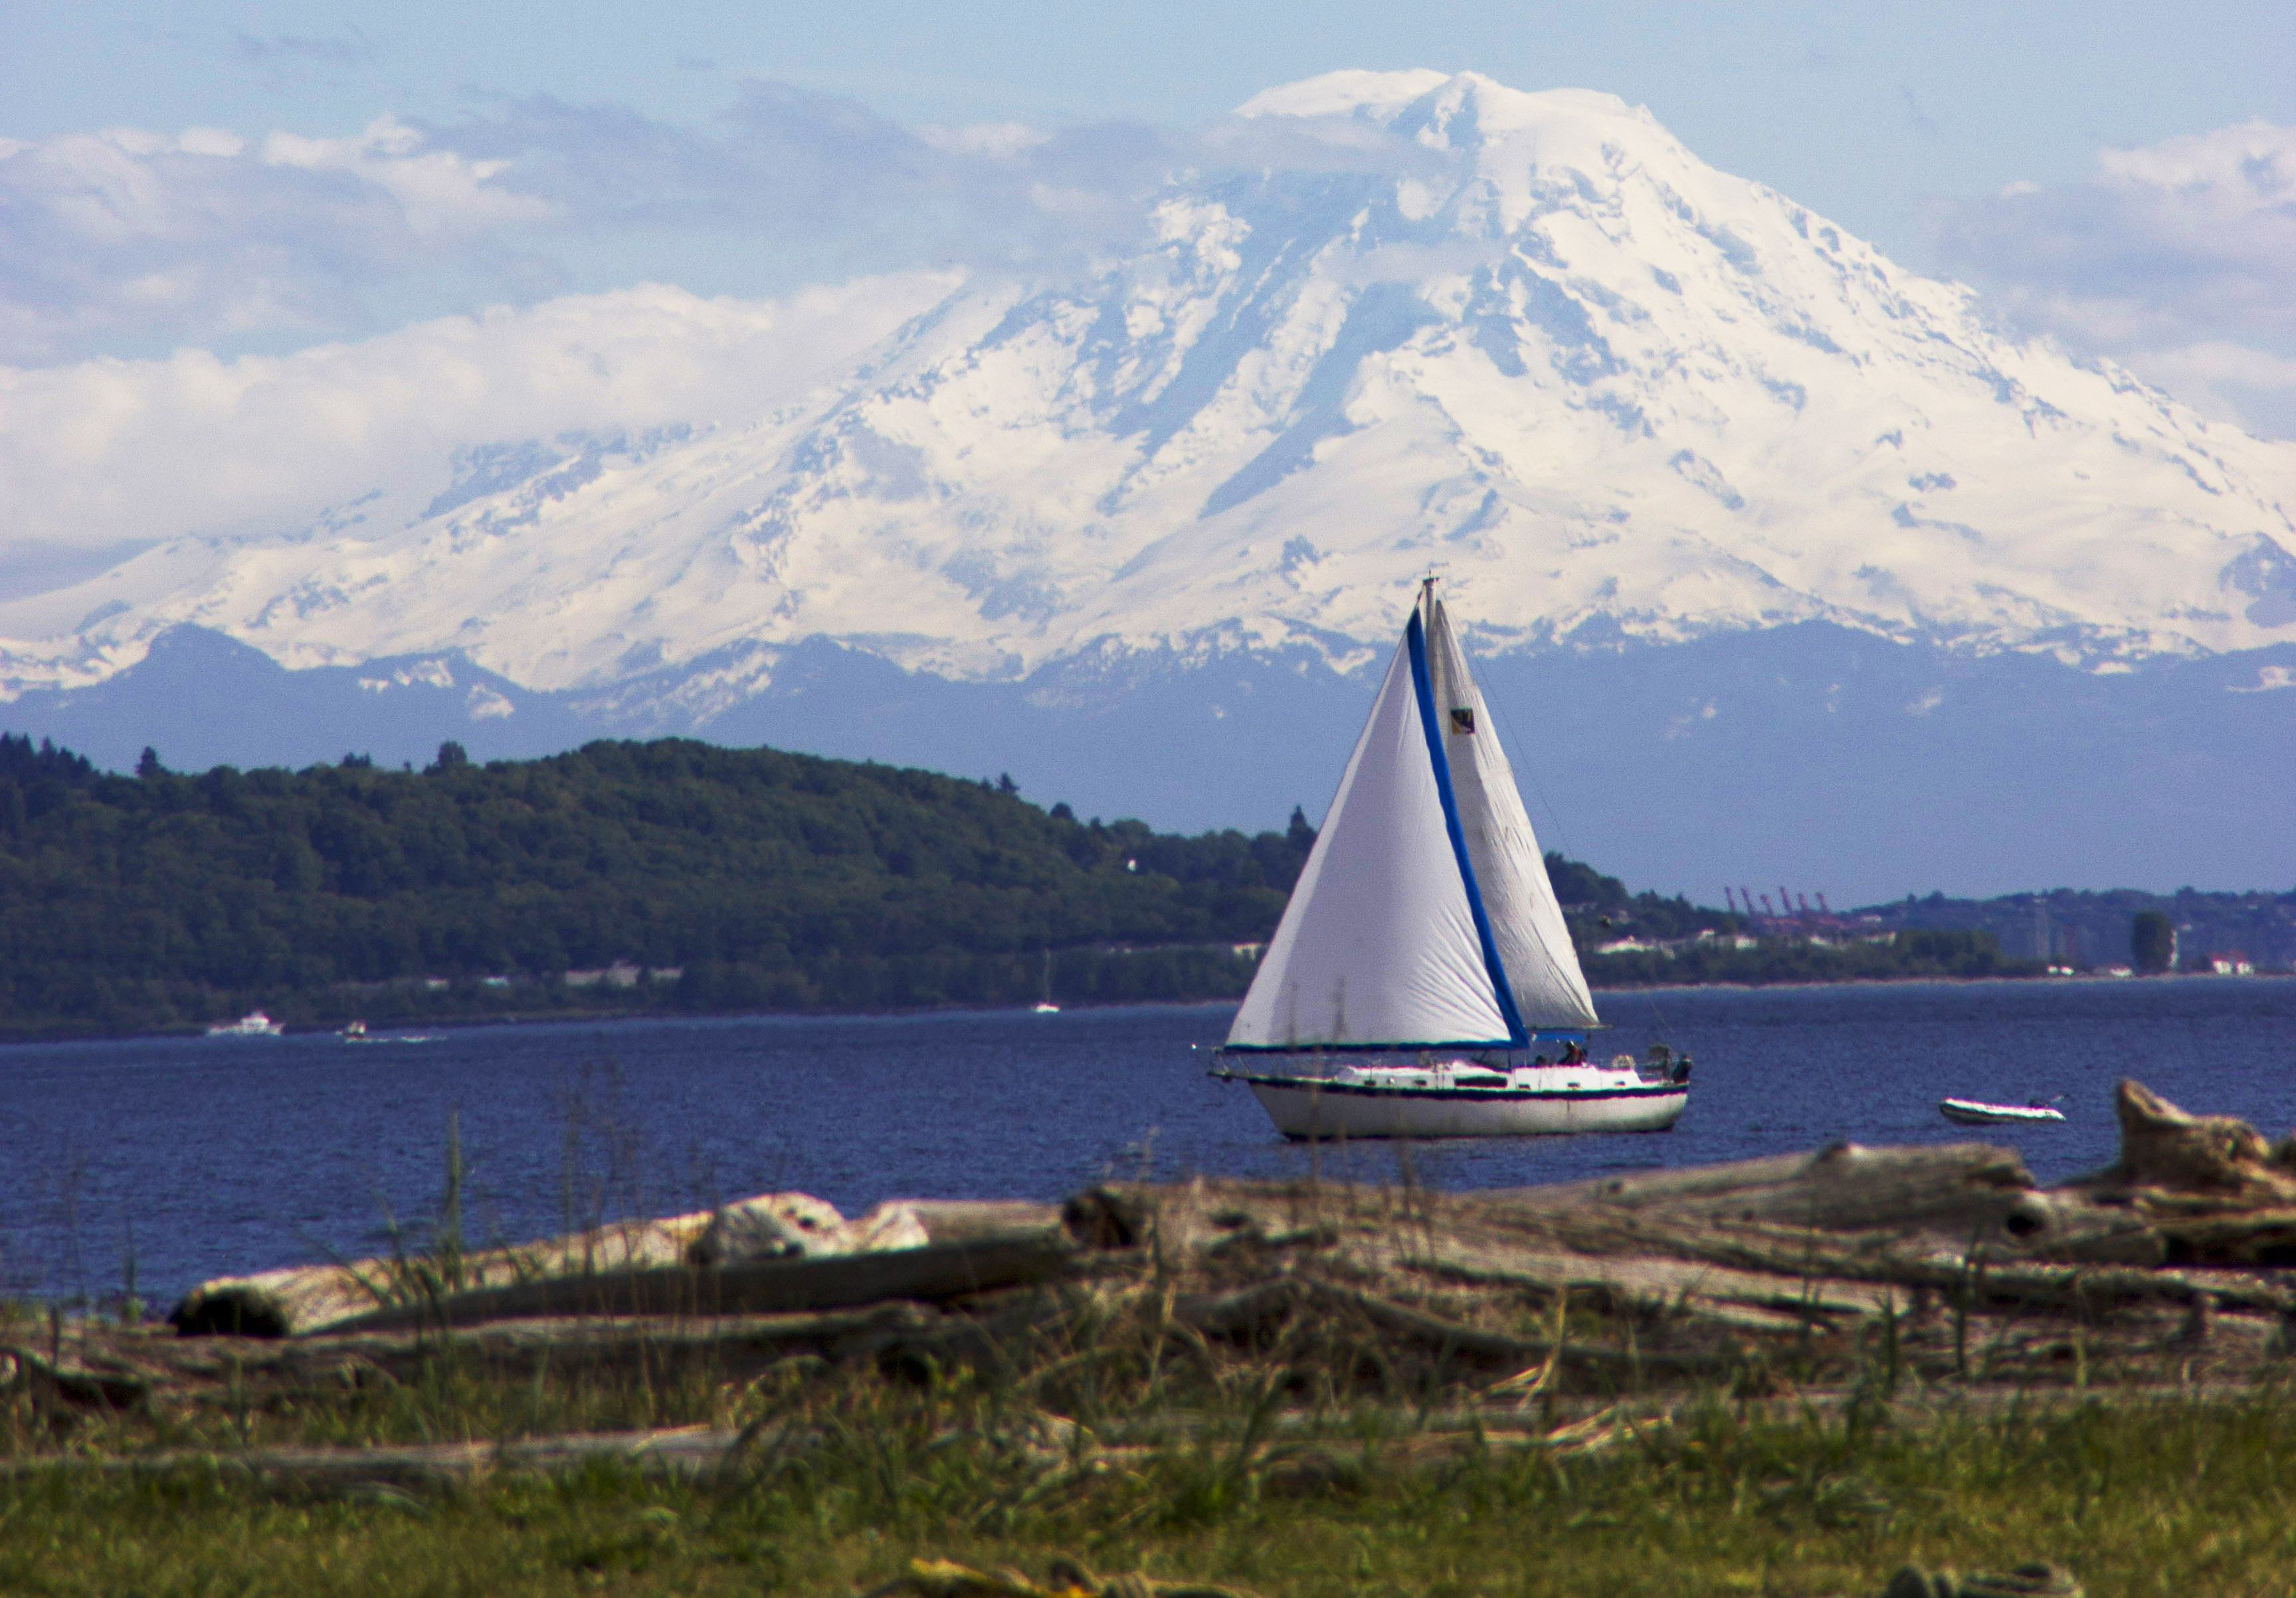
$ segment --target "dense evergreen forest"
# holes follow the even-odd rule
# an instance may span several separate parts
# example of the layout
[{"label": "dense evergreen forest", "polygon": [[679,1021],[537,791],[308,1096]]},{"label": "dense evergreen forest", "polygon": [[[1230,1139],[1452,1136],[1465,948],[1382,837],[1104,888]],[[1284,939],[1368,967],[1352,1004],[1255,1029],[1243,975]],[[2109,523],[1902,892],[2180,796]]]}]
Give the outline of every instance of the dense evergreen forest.
[{"label": "dense evergreen forest", "polygon": [[134,777],[104,774],[69,751],[0,737],[0,1028],[135,1030],[214,1020],[258,1004],[289,1020],[524,1012],[560,1008],[830,1009],[1035,1001],[1046,988],[1071,1001],[1227,996],[1242,992],[1257,943],[1272,930],[1315,834],[1296,814],[1290,832],[1176,837],[1027,804],[1009,784],[681,740],[596,743],[550,759],[474,765],[452,743],[422,772],[385,770],[357,756],[309,768],[171,774],[149,752]]}]

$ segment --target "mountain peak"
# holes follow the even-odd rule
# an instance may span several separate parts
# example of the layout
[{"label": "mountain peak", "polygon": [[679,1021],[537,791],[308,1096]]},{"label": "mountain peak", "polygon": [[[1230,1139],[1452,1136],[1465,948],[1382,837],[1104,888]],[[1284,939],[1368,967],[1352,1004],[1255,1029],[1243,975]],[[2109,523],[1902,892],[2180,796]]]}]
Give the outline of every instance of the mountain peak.
[{"label": "mountain peak", "polygon": [[1663,133],[1647,111],[1605,92],[1568,87],[1533,92],[1513,88],[1480,72],[1341,70],[1261,92],[1236,110],[1239,117],[1349,118],[1375,123],[1434,148],[1464,151],[1527,135],[1603,129],[1615,138],[1627,124]]}]

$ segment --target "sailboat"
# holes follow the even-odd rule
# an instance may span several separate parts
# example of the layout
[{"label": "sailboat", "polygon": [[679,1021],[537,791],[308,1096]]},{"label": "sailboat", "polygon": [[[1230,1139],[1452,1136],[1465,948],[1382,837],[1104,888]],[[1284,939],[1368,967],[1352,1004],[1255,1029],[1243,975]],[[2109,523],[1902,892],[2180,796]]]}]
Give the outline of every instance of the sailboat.
[{"label": "sailboat", "polygon": [[1647,1066],[1622,1053],[1603,1066],[1587,1057],[1587,1033],[1601,1025],[1510,766],[1431,578],[1424,583],[1317,838],[1224,1045],[1215,1078],[1248,1084],[1281,1132],[1292,1138],[1464,1136],[1669,1129],[1687,1105],[1690,1059],[1657,1046]]}]

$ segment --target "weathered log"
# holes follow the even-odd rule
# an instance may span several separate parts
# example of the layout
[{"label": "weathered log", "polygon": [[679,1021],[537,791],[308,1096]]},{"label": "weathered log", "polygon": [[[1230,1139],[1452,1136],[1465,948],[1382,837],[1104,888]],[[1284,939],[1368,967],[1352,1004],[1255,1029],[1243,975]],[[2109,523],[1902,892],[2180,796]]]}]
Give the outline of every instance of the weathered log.
[{"label": "weathered log", "polygon": [[85,1470],[117,1477],[159,1478],[186,1471],[215,1475],[251,1477],[323,1496],[430,1488],[492,1473],[557,1473],[588,1464],[608,1462],[643,1471],[691,1479],[728,1463],[742,1442],[742,1433],[695,1426],[632,1432],[565,1435],[503,1441],[328,1447],[252,1449],[236,1454],[181,1451],[94,1460],[54,1455],[0,1460],[0,1477],[45,1474],[62,1470]]},{"label": "weathered log", "polygon": [[[1400,1268],[1464,1282],[1528,1289],[1544,1295],[1583,1293],[1616,1310],[1692,1304],[1735,1307],[1758,1312],[1750,1320],[1757,1323],[1779,1311],[1795,1316],[1866,1318],[1881,1314],[1883,1293],[1874,1282],[1823,1275],[1795,1275],[1740,1269],[1702,1262],[1652,1257],[1614,1258],[1493,1245],[1458,1245],[1443,1239],[1431,1248],[1400,1250],[1391,1263]],[[1373,1258],[1352,1250],[1349,1257],[1372,1266]]]},{"label": "weathered log", "polygon": [[565,1374],[694,1368],[718,1381],[743,1381],[794,1356],[815,1356],[833,1363],[865,1361],[941,1365],[992,1364],[1013,1356],[1035,1333],[1063,1324],[1064,1297],[1019,1291],[951,1310],[900,1299],[826,1312],[703,1316],[569,1316],[481,1323],[441,1336],[436,1327],[317,1333],[300,1338],[177,1337],[127,1328],[106,1328],[78,1340],[60,1370],[29,1348],[0,1344],[0,1390],[30,1390],[67,1407],[126,1409],[153,1394],[171,1401],[300,1390],[340,1393],[414,1376],[442,1357],[467,1369],[524,1372],[543,1367]]},{"label": "weathered log", "polygon": [[382,1307],[337,1322],[332,1329],[344,1331],[462,1325],[502,1319],[590,1315],[676,1316],[766,1314],[860,1306],[891,1299],[941,1300],[1060,1274],[1072,1264],[1075,1251],[1065,1242],[1033,1234],[840,1256],[775,1260],[709,1269],[688,1267],[594,1276],[559,1276],[452,1295],[430,1304]]},{"label": "weathered log", "polygon": [[2121,1131],[2121,1152],[2117,1163],[2086,1184],[2099,1189],[2144,1190],[2218,1195],[2234,1203],[2283,1208],[2296,1206],[2296,1137],[2274,1146],[2246,1123],[2227,1116],[2193,1116],[2131,1079],[2123,1078],[2116,1086],[2115,1107]]},{"label": "weathered log", "polygon": [[338,1325],[388,1307],[434,1302],[447,1296],[554,1276],[592,1278],[680,1266],[714,1217],[712,1211],[658,1220],[612,1224],[524,1246],[450,1254],[439,1251],[285,1268],[202,1282],[176,1306],[168,1319],[183,1333],[279,1337]]},{"label": "weathered log", "polygon": [[28,1349],[0,1350],[0,1391],[20,1388],[47,1401],[78,1407],[118,1410],[131,1409],[144,1403],[152,1385],[145,1374],[114,1364],[67,1363],[47,1359]]},{"label": "weathered log", "polygon": [[[1390,1337],[1448,1355],[1517,1369],[1546,1359],[1557,1351],[1550,1340],[1521,1337],[1469,1326],[1360,1290],[1311,1278],[1286,1277],[1229,1292],[1177,1296],[1172,1306],[1172,1319],[1205,1335],[1245,1341],[1267,1336],[1301,1315],[1351,1315]],[[1673,1372],[1714,1371],[1728,1363],[1710,1356],[1660,1352],[1640,1353],[1595,1345],[1566,1342],[1562,1350],[1562,1362],[1614,1371],[1631,1366]]]},{"label": "weathered log", "polygon": [[1998,1222],[2016,1198],[2035,1185],[2021,1157],[2013,1150],[1977,1143],[1878,1149],[1841,1142],[1811,1155],[1775,1156],[1704,1168],[1617,1176],[1541,1188],[1498,1191],[1476,1196],[1497,1211],[1608,1210],[1663,1214],[1671,1221],[1721,1220],[1767,1221],[1828,1231],[1936,1229],[1964,1234],[1980,1222]]},{"label": "weathered log", "polygon": [[324,1330],[468,1324],[485,1320],[545,1315],[750,1314],[835,1307],[898,1298],[938,1299],[1051,1275],[1072,1252],[1056,1209],[1043,1204],[913,1201],[888,1203],[849,1223],[820,1200],[777,1193],[693,1215],[603,1227],[537,1243],[451,1258],[432,1254],[279,1270],[204,1282],[175,1307],[169,1321],[184,1334],[304,1335]]}]

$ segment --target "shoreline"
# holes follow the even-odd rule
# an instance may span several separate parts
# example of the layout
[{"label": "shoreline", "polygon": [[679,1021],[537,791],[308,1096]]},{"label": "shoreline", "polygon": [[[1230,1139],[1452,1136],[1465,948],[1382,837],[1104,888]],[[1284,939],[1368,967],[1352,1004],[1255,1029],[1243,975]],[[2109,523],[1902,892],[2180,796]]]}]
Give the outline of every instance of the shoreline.
[{"label": "shoreline", "polygon": [[[392,1032],[644,1020],[726,1020],[767,1017],[792,1020],[1032,1013],[1026,1004],[943,1004],[848,1010],[740,1009],[693,1011],[663,1007],[541,1009],[507,1012],[468,1012],[432,1015],[381,1023],[385,1039]],[[1625,982],[1588,985],[1594,994],[1642,995],[1948,986],[2111,986],[2202,981],[2245,984],[2296,979],[2296,972],[2272,971],[2237,975],[2197,971],[2174,971],[2119,977],[2094,971],[2065,975],[2022,974],[1866,976],[1756,982]],[[97,1027],[51,1027],[0,1032],[0,1048],[77,1043],[206,1040],[203,1023],[173,1028],[109,1030]],[[1195,998],[1066,1002],[1060,1013],[1235,1004],[1239,999],[1224,996]],[[290,1023],[282,1037],[299,1038],[341,1035],[341,1025],[324,1022]]]}]

